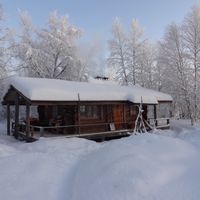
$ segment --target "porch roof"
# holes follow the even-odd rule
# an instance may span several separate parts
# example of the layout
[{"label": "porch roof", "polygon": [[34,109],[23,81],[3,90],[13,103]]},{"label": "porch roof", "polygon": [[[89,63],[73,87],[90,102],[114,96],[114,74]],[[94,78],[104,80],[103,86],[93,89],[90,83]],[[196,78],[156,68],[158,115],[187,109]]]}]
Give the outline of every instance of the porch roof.
[{"label": "porch roof", "polygon": [[16,77],[12,77],[7,80],[7,89],[6,93],[7,95],[11,86],[15,88],[18,91],[25,97],[31,101],[92,101],[129,101],[135,103],[141,103],[141,99],[144,104],[156,104],[162,101],[171,102],[172,98],[170,95],[156,91],[148,89],[138,86],[122,86],[110,84],[102,84],[83,82],[78,82],[62,80],[54,79],[38,78]]}]

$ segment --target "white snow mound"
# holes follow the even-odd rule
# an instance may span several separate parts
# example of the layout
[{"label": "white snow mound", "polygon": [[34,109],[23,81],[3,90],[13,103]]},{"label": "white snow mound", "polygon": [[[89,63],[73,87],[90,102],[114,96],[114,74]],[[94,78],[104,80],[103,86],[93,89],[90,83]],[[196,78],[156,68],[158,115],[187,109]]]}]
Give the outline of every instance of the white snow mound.
[{"label": "white snow mound", "polygon": [[197,200],[200,196],[200,192],[198,188],[200,184],[199,176],[200,158],[198,153],[193,146],[178,139],[174,139],[166,137],[154,135],[145,134],[138,136],[129,138],[118,141],[110,142],[102,148],[95,151],[83,158],[78,165],[73,183],[71,187],[72,192],[70,199],[75,200],[87,199],[88,200],[107,200],[111,199],[120,200],[131,200],[136,199],[149,200],[160,199],[165,200],[192,199]]},{"label": "white snow mound", "polygon": [[174,127],[172,123],[172,129],[167,131],[157,131],[156,134],[142,134],[121,139],[101,143],[75,138],[71,139],[61,138],[42,139],[33,143],[25,143],[17,141],[10,137],[0,134],[0,199],[5,200],[41,200],[45,199],[52,200],[156,200],[196,200],[200,199],[200,192],[199,188],[200,184],[200,128],[189,129]]}]

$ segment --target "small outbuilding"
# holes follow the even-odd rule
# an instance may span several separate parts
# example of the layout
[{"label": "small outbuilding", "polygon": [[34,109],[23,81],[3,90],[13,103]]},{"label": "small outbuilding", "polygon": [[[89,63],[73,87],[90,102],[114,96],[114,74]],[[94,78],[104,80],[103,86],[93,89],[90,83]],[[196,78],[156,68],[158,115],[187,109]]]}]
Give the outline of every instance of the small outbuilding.
[{"label": "small outbuilding", "polygon": [[14,77],[8,80],[8,88],[3,99],[2,104],[7,106],[7,135],[13,134],[16,138],[35,139],[44,136],[56,136],[77,137],[95,138],[107,138],[125,135],[134,130],[140,106],[142,108],[142,114],[147,130],[153,127],[162,128],[169,128],[170,124],[169,118],[170,116],[170,105],[172,102],[172,98],[170,95],[138,86],[120,86],[106,81],[102,84],[83,82],[78,82],[53,79],[37,78]]}]

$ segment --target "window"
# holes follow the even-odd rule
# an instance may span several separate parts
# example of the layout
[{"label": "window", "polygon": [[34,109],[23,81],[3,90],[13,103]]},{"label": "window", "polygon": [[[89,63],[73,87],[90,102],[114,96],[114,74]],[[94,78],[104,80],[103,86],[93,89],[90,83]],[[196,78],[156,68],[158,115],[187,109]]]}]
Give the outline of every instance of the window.
[{"label": "window", "polygon": [[81,106],[80,107],[80,116],[83,118],[94,118],[98,119],[101,118],[101,106],[93,106],[83,105]]}]

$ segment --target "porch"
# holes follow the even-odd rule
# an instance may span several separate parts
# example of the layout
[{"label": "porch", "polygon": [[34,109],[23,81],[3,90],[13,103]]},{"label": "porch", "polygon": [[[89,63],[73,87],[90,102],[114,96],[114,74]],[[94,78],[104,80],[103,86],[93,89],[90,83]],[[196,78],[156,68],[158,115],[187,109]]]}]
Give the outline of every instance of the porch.
[{"label": "porch", "polygon": [[[80,103],[76,105],[62,105],[60,110],[65,110],[67,106],[68,110],[80,111],[75,114],[72,112],[68,118],[70,118],[70,124],[62,120],[66,118],[65,114],[61,119],[58,106],[47,106],[45,111],[42,115],[44,118],[41,119],[41,108],[36,110],[40,110],[38,114],[37,118],[31,117],[31,106],[26,105],[25,109],[26,113],[26,118],[22,120],[19,119],[19,111],[20,106],[15,106],[15,119],[12,123],[11,130],[12,134],[17,138],[26,139],[24,140],[31,141],[36,140],[42,137],[81,137],[91,139],[103,140],[107,138],[111,138],[127,136],[133,133],[135,125],[135,120],[137,116],[137,110],[138,106],[122,102],[106,104],[106,103],[97,104],[89,105],[92,103]],[[156,128],[165,129],[170,127],[170,117],[162,118],[157,118],[157,105],[144,105],[144,111],[143,116],[146,122],[146,129],[149,130]],[[9,124],[11,120],[9,116],[10,116],[10,105],[7,105],[7,114],[8,125],[7,123],[8,131],[7,135],[11,135],[10,134]],[[80,106],[84,106],[87,112],[89,108],[92,110],[92,114],[86,114],[90,116],[89,120],[85,118],[84,109]],[[45,113],[50,113],[49,110],[54,114],[54,121],[47,115],[45,119]],[[149,118],[152,113],[149,111],[153,111],[154,118]],[[56,113],[53,112],[52,108],[56,109]],[[96,116],[92,120],[91,116]],[[42,105],[38,105],[37,108],[40,106]]]},{"label": "porch", "polygon": [[[125,128],[116,130],[115,127],[114,123],[94,124],[77,125],[55,126],[42,126],[30,125],[30,134],[27,138],[26,129],[26,124],[24,123],[19,123],[19,127],[18,136],[19,137],[28,141],[32,141],[37,140],[41,137],[63,137],[68,138],[77,137],[91,139],[98,139],[102,140],[111,138],[128,136],[129,135],[133,133],[134,129],[128,129],[128,124],[126,123],[117,123],[117,125],[123,125],[123,127]],[[149,119],[148,122],[150,123],[151,127],[161,129],[166,129],[170,128],[170,118],[160,118],[158,119]],[[80,133],[78,130],[79,130],[83,127],[96,127],[99,126],[107,127],[107,131],[97,132]],[[72,129],[72,128],[77,131],[70,134],[66,134],[65,131],[67,129]],[[12,127],[12,134],[15,135],[15,125],[13,122]],[[146,130],[151,130],[148,126]]]}]

